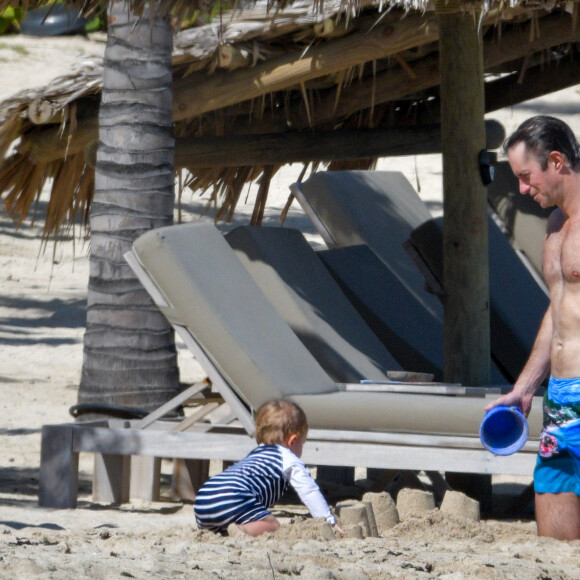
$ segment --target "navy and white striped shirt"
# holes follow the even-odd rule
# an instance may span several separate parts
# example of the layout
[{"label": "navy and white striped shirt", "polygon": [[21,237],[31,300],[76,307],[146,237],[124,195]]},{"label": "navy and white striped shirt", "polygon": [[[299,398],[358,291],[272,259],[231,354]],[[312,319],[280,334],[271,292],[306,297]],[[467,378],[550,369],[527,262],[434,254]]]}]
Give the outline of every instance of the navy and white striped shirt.
[{"label": "navy and white striped shirt", "polygon": [[313,517],[325,517],[332,525],[336,523],[327,503],[303,462],[290,450],[280,445],[260,445],[242,460],[206,482],[196,496],[194,508],[198,527],[216,531],[225,528],[231,523],[242,524],[263,519],[271,514],[267,509],[281,498],[290,483],[310,512]]}]

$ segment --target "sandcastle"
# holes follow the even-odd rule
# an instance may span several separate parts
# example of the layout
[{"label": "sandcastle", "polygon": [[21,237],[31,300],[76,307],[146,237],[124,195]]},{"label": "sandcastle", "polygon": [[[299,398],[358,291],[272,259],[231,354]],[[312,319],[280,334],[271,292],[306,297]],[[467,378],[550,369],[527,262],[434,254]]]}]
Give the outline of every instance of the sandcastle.
[{"label": "sandcastle", "polygon": [[[336,504],[336,513],[340,521],[341,527],[345,530],[347,537],[365,538],[370,537],[380,537],[387,531],[406,519],[423,517],[430,512],[438,509],[433,494],[429,491],[410,488],[403,488],[398,492],[396,502],[388,492],[368,492],[363,495],[362,500],[344,500]],[[448,490],[445,494],[439,510],[447,516],[474,521],[480,521],[480,509],[479,502],[458,491]]]}]

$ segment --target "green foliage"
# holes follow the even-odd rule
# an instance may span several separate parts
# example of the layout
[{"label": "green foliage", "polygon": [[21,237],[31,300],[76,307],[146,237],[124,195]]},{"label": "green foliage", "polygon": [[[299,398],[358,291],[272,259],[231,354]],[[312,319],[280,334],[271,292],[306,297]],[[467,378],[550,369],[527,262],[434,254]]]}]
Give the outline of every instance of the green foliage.
[{"label": "green foliage", "polygon": [[190,17],[182,19],[180,26],[183,29],[189,28],[195,26],[199,26],[213,22],[216,17],[219,17],[220,12],[233,9],[234,3],[229,0],[218,0],[210,4],[209,11],[205,11],[195,10]]},{"label": "green foliage", "polygon": [[102,30],[105,30],[105,26],[106,20],[102,19],[98,16],[93,17],[86,25],[85,29],[87,33],[94,32]]},{"label": "green foliage", "polygon": [[21,7],[8,7],[0,13],[0,34],[5,34],[19,31],[19,22],[21,21],[23,14]]},{"label": "green foliage", "polygon": [[86,13],[84,17],[91,18],[88,22],[85,28],[86,32],[89,33],[99,31],[107,31],[107,2],[99,2],[87,15]]}]

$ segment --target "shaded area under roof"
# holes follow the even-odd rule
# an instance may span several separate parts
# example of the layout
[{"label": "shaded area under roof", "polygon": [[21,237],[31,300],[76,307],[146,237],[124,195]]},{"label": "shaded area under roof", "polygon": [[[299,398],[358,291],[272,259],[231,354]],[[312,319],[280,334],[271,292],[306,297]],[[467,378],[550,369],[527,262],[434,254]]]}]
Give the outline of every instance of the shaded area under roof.
[{"label": "shaded area under roof", "polygon": [[[207,206],[217,206],[216,219],[230,220],[246,182],[261,181],[260,208],[264,207],[270,179],[284,163],[300,161],[311,171],[323,164],[330,169],[371,168],[378,157],[424,152],[417,144],[439,151],[438,133],[429,140],[439,122],[439,29],[432,2],[394,2],[388,6],[365,0],[351,4],[327,0],[317,12],[313,2],[298,2],[273,12],[267,2],[257,2],[222,14],[211,22],[179,31],[174,37],[174,113],[176,141],[176,171],[185,170],[182,188],[211,193]],[[27,216],[48,178],[53,178],[51,200],[47,207],[46,235],[54,235],[61,226],[82,216],[86,222],[94,188],[94,165],[98,135],[98,113],[103,71],[103,62],[98,59],[40,89],[24,91],[0,103],[0,193],[6,211],[21,219]],[[480,20],[484,51],[486,113],[580,82],[580,68],[575,61],[580,35],[578,3],[530,3],[510,7],[494,1],[487,6],[470,2],[454,2],[443,6],[469,9]],[[258,207],[253,221],[260,224],[261,212]],[[360,157],[369,147],[373,154]]]}]

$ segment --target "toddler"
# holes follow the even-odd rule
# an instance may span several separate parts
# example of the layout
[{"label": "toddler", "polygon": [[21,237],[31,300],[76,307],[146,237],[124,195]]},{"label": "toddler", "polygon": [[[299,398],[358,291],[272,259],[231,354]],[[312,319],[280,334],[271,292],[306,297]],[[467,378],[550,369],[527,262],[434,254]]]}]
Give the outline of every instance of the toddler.
[{"label": "toddler", "polygon": [[278,521],[267,509],[281,498],[290,483],[313,517],[324,517],[339,533],[344,533],[337,523],[317,485],[300,459],[308,430],[305,413],[297,404],[283,400],[273,400],[263,404],[255,415],[257,447],[242,460],[206,482],[196,496],[194,508],[198,528],[216,531],[225,530],[233,522],[245,533],[251,536],[257,536],[265,532],[276,531],[280,525]]}]

